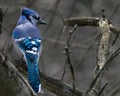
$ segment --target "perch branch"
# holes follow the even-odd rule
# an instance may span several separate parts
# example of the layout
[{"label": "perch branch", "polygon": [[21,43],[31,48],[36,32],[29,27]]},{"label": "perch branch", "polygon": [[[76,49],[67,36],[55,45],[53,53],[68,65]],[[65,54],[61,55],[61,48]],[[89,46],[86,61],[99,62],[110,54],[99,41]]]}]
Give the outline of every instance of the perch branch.
[{"label": "perch branch", "polygon": [[[73,87],[71,87],[68,85],[64,83],[63,83],[59,80],[51,78],[47,76],[42,73],[40,73],[40,75],[42,86],[54,93],[60,96],[74,96],[74,93],[72,92],[74,92],[72,88]],[[82,92],[80,92],[77,88],[76,90],[76,96],[82,96]]]},{"label": "perch branch", "polygon": [[[73,87],[71,87],[64,83],[61,83],[61,81],[56,79],[54,79],[50,77],[49,77],[44,74],[40,72],[40,75],[42,86],[54,93],[61,96],[74,96],[73,92],[74,92],[72,88]],[[27,81],[18,70],[20,69],[16,69],[16,68],[13,64],[13,62],[9,59],[4,59],[9,57],[5,55],[7,54],[3,54],[1,51],[0,55],[1,59],[0,57],[0,63],[3,62],[4,62],[6,63],[2,65],[5,65],[15,73],[17,74],[17,75],[23,83],[22,84],[22,85],[26,85],[29,91],[32,95],[29,96],[34,96],[37,94],[34,94],[34,92],[31,88],[28,82]],[[82,92],[80,90],[76,89],[76,96],[82,96]],[[24,71],[27,71],[25,67],[21,66],[19,67],[22,67]]]}]

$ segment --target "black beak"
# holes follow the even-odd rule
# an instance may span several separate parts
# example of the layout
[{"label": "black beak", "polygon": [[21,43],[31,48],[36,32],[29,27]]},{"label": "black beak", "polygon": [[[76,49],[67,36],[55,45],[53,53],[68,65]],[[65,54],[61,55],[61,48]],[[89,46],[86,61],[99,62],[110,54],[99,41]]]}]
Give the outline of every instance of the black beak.
[{"label": "black beak", "polygon": [[48,24],[44,21],[40,19],[38,22],[38,24],[41,24],[46,25]]}]

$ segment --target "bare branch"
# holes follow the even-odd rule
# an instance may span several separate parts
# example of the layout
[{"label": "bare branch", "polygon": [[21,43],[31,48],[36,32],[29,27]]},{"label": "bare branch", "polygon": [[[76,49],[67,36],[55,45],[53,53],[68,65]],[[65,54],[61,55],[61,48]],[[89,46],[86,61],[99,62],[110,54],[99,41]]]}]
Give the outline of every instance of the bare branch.
[{"label": "bare branch", "polygon": [[108,84],[108,81],[101,89],[98,94],[98,96],[102,96],[102,93]]},{"label": "bare branch", "polygon": [[74,96],[76,96],[75,83],[75,75],[73,65],[70,58],[70,52],[71,54],[70,49],[71,45],[70,44],[72,33],[76,30],[77,24],[75,25],[74,26],[72,30],[69,30],[67,41],[65,46],[66,60],[66,61],[70,68],[72,76],[73,82],[73,90]]},{"label": "bare branch", "polygon": [[3,16],[7,13],[8,9],[7,7],[6,9],[3,13],[2,16]]},{"label": "bare branch", "polygon": [[114,45],[118,38],[120,34],[119,32],[118,35],[117,33],[112,43],[112,47]]},{"label": "bare branch", "polygon": [[[67,35],[68,37],[67,38],[66,44],[64,48],[65,49],[65,52],[64,52],[66,56],[66,61],[65,62],[64,70],[63,70],[64,71],[61,80],[63,80],[64,74],[65,74],[65,70],[66,70],[66,64],[68,64],[71,72],[71,75],[72,75],[72,80],[73,80],[73,94],[74,94],[74,96],[76,96],[76,88],[75,88],[75,73],[74,73],[74,68],[73,68],[73,65],[71,61],[70,54],[71,53],[70,47],[72,46],[70,45],[71,37],[74,32],[76,30],[77,24],[74,25],[73,29],[71,30],[68,28],[68,34]],[[65,24],[64,24],[63,33],[68,26],[67,22],[64,22],[65,21],[65,18],[64,15],[62,14],[62,11],[60,10],[60,15],[61,15],[62,19]],[[66,24],[66,25],[65,25]]]},{"label": "bare branch", "polygon": [[[54,93],[61,96],[74,96],[74,93],[72,92],[74,92],[72,88],[68,85],[64,83],[61,82],[61,80],[54,79],[47,76],[42,73],[40,73],[40,75],[42,86]],[[81,92],[77,89],[76,90],[76,96],[82,96],[83,93]]]},{"label": "bare branch", "polygon": [[66,72],[66,69],[67,61],[66,59],[65,63],[62,76],[61,78],[61,82],[63,82],[64,76]]},{"label": "bare branch", "polygon": [[[100,18],[96,17],[76,17],[72,18],[65,19],[65,21],[63,21],[68,23],[68,26],[74,26],[76,24],[79,26],[89,26],[98,27],[99,26],[99,22]],[[110,29],[113,33],[118,34],[119,32],[120,31],[116,28],[112,26],[114,25],[110,24],[109,27],[110,25]],[[65,23],[64,22],[64,24],[65,24]]]},{"label": "bare branch", "polygon": [[102,69],[102,68],[105,64],[107,60],[108,52],[110,44],[110,40],[111,34],[110,28],[107,20],[105,18],[105,21],[101,19],[99,22],[99,26],[102,31],[102,33],[101,31],[102,35],[99,48],[98,55],[98,63],[97,61],[98,70],[95,71],[98,71]]},{"label": "bare branch", "polygon": [[[99,18],[95,17],[75,17],[71,18],[68,18],[64,20],[66,21],[63,21],[68,23],[68,26],[74,26],[76,24],[79,26],[94,26],[94,27],[99,25],[98,21],[99,23]],[[64,24],[66,24],[65,22]]]},{"label": "bare branch", "polygon": [[[99,48],[98,52],[98,56],[97,65],[95,72],[95,77],[97,75],[100,70],[104,67],[106,63],[108,58],[107,59],[108,55],[108,52],[110,44],[110,41],[111,33],[108,21],[104,18],[105,19],[101,19],[99,22],[99,26],[102,32],[101,31],[102,35]],[[95,87],[98,91],[101,86],[102,75],[100,76],[99,77],[96,83]]]},{"label": "bare branch", "polygon": [[[103,71],[103,69],[106,64],[107,60],[108,53],[109,47],[110,43],[109,45],[111,34],[111,33],[108,21],[105,19],[101,19],[99,22],[99,26],[102,31],[102,35],[99,48],[98,55],[97,67],[96,67],[94,80],[92,81],[95,81],[91,83],[90,87],[87,92],[87,94],[89,94],[93,93],[98,94],[99,93],[98,89],[99,91],[101,87],[101,82],[104,69]],[[92,95],[95,96],[97,95]],[[99,73],[99,77],[98,75]]]},{"label": "bare branch", "polygon": [[4,16],[6,13],[8,9],[4,10],[6,11],[4,13],[1,6],[0,7],[0,35],[2,32],[2,28],[5,29],[2,24]]}]

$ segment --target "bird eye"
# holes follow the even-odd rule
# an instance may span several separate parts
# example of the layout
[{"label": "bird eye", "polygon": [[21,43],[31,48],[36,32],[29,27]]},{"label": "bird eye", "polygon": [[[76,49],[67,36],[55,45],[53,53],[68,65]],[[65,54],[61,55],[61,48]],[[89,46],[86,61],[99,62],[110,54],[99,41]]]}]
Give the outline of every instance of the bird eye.
[{"label": "bird eye", "polygon": [[33,15],[32,17],[36,19],[37,17]]},{"label": "bird eye", "polygon": [[39,15],[38,17],[33,15],[32,17],[35,19],[39,20],[40,19]]}]

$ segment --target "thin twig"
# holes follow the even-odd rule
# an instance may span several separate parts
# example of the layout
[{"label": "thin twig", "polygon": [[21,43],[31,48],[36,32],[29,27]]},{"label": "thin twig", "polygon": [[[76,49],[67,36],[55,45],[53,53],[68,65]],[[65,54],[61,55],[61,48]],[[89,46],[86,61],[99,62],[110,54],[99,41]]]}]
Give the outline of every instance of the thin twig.
[{"label": "thin twig", "polygon": [[67,61],[66,59],[65,63],[62,76],[61,79],[61,83],[63,81],[65,73],[66,73],[66,69]]},{"label": "thin twig", "polygon": [[110,21],[114,16],[116,12],[117,13],[118,10],[120,6],[120,4],[116,5],[114,10],[109,18]]},{"label": "thin twig", "polygon": [[105,10],[103,6],[101,10],[102,14],[102,18],[105,20],[106,19]]},{"label": "thin twig", "polygon": [[0,35],[2,32],[2,27],[6,32],[7,30],[3,25],[2,23],[3,21],[4,16],[8,10],[8,7],[3,13],[2,7],[0,7]]},{"label": "thin twig", "polygon": [[63,23],[65,23],[63,28],[62,32],[64,33],[68,27],[68,26],[67,22],[65,22],[65,18],[62,12],[62,10],[59,10],[60,15],[62,19]]},{"label": "thin twig", "polygon": [[[65,18],[62,12],[62,10],[59,10],[60,16],[62,17],[63,23],[65,19]],[[68,26],[67,22],[65,22],[65,25]]]},{"label": "thin twig", "polygon": [[108,84],[108,82],[106,83],[105,84],[101,89],[98,94],[98,96],[102,96],[102,93],[105,89]]},{"label": "thin twig", "polygon": [[[63,81],[65,73],[66,73],[66,70],[67,60],[66,58],[65,63],[62,76],[61,79],[61,81]],[[65,19],[64,14],[63,16],[62,10],[59,10],[59,13],[63,21],[63,23]],[[64,33],[66,31],[67,27],[67,22],[65,22],[66,23],[66,27],[65,24],[62,31]],[[61,52],[65,55],[66,55],[66,52]]]},{"label": "thin twig", "polygon": [[2,32],[2,27],[3,15],[3,11],[1,7],[0,10],[0,35]]},{"label": "thin twig", "polygon": [[116,33],[115,39],[113,40],[112,45],[113,46],[117,40],[120,34],[120,31],[117,35]]},{"label": "thin twig", "polygon": [[8,9],[7,7],[6,9],[3,13],[2,16],[3,16],[7,13]]},{"label": "thin twig", "polygon": [[72,30],[69,30],[67,41],[65,46],[66,58],[66,59],[71,71],[73,82],[73,91],[74,89],[73,93],[74,91],[74,96],[76,96],[75,83],[75,75],[73,65],[70,58],[70,53],[71,53],[70,49],[71,45],[70,46],[71,37],[77,26],[77,24],[75,25],[74,26]]},{"label": "thin twig", "polygon": [[[68,31],[68,36],[65,47],[64,50],[65,48],[66,62],[64,63],[68,63],[68,64],[70,68],[73,82],[73,90],[74,96],[76,96],[75,83],[75,75],[73,65],[70,58],[70,53],[71,53],[70,49],[71,45],[70,46],[71,37],[75,30],[76,30],[77,24],[75,24],[72,30],[68,29],[69,33]],[[64,23],[66,24],[63,26],[67,25],[66,26],[68,25],[67,22],[64,22],[65,21],[65,17],[63,15],[61,10],[60,9],[60,14]],[[62,79],[64,75],[64,71],[62,77]],[[67,27],[63,27],[66,29]],[[65,68],[67,67],[63,67]],[[65,70],[66,69],[64,69],[64,70]]]}]

